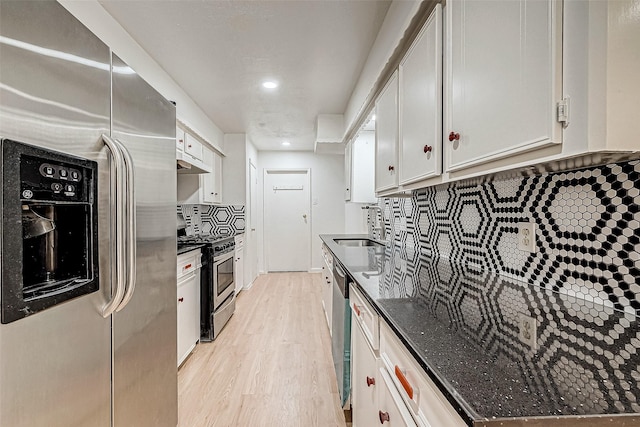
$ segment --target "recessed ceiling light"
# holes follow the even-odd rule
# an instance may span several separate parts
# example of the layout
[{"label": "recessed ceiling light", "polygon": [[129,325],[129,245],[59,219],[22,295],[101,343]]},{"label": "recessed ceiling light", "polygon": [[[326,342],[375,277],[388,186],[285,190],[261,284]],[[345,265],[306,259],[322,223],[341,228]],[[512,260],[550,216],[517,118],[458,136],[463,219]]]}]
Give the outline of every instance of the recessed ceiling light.
[{"label": "recessed ceiling light", "polygon": [[281,143],[283,144],[281,145],[286,146],[290,146],[290,142],[286,141],[285,141]]},{"label": "recessed ceiling light", "polygon": [[262,83],[263,87],[269,89],[273,89],[278,87],[278,83],[273,81],[266,81]]}]

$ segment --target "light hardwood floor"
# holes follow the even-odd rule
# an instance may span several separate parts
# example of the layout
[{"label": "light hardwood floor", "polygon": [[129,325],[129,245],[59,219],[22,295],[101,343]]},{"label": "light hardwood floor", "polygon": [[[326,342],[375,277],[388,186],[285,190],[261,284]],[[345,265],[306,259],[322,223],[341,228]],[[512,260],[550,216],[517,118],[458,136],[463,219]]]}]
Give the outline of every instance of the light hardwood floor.
[{"label": "light hardwood floor", "polygon": [[321,303],[321,275],[306,273],[272,273],[259,277],[251,289],[241,292],[237,301],[236,312],[218,338],[212,343],[199,344],[191,356],[180,369],[178,375],[179,407],[179,427],[227,426],[250,427],[292,426],[298,427],[317,426],[322,427],[345,426],[344,414],[341,409],[331,354],[331,342]]}]

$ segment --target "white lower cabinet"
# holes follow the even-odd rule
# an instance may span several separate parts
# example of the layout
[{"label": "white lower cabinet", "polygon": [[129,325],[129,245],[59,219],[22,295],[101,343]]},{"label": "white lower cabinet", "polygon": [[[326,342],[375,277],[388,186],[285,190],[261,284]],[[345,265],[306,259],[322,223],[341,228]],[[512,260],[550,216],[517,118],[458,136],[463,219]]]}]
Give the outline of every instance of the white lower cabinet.
[{"label": "white lower cabinet", "polygon": [[235,248],[234,271],[235,289],[235,293],[238,294],[244,287],[244,238],[243,234],[235,237]]},{"label": "white lower cabinet", "polygon": [[177,308],[177,352],[178,366],[180,366],[195,347],[200,338],[200,261],[201,252],[198,250],[183,254],[178,256]]},{"label": "white lower cabinet", "polygon": [[382,381],[380,376],[378,359],[370,345],[368,344],[367,339],[358,321],[355,312],[352,315],[352,348],[351,352],[352,362],[352,378],[351,382],[352,404],[352,414],[353,426],[374,426],[379,422],[378,411],[378,390],[382,385]]},{"label": "white lower cabinet", "polygon": [[389,426],[436,427],[465,427],[466,424],[422,368],[396,336],[389,326],[377,314],[355,286],[351,285],[350,294],[352,310],[352,363],[351,392],[353,427],[368,427],[376,425]]}]

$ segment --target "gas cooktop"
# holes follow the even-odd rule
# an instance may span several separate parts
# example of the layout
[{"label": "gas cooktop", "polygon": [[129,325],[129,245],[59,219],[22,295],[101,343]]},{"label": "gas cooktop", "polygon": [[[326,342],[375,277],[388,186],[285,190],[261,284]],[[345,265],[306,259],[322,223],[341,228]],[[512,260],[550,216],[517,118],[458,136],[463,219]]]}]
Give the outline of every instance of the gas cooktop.
[{"label": "gas cooktop", "polygon": [[178,237],[178,245],[196,244],[200,244],[217,243],[229,239],[233,239],[234,236],[230,234],[198,234],[200,235],[182,236]]}]

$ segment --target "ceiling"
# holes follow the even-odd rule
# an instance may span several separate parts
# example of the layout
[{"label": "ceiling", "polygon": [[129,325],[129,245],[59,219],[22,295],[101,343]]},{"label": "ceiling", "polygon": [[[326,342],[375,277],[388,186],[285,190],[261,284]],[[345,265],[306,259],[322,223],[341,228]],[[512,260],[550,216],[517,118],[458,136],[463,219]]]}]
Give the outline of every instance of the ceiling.
[{"label": "ceiling", "polygon": [[[318,114],[339,114],[343,113],[390,4],[390,0],[332,0],[250,1],[194,0],[160,1],[143,0],[131,1],[101,0],[103,6],[188,94],[224,133],[246,133],[250,141],[260,150],[313,150],[316,134],[316,119]],[[279,82],[279,88],[268,90],[261,86],[266,79]],[[290,142],[290,147],[281,146],[284,141]]]}]

